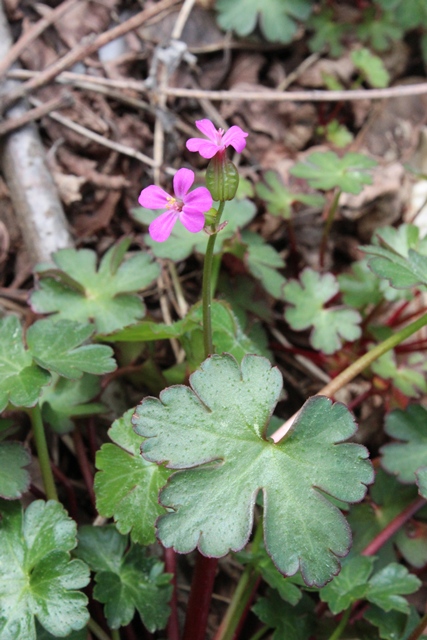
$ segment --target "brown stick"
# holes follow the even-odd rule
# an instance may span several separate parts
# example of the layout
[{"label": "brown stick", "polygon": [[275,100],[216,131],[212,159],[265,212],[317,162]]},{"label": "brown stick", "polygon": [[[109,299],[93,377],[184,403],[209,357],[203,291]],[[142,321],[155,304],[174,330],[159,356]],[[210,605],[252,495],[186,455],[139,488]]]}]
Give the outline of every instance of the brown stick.
[{"label": "brown stick", "polygon": [[20,116],[8,119],[0,123],[0,138],[22,127],[29,123],[39,119],[57,109],[70,107],[74,104],[74,100],[70,93],[66,93],[58,98],[55,98],[45,103],[26,112]]},{"label": "brown stick", "polygon": [[163,11],[169,8],[181,0],[161,0],[154,6],[144,10],[121,24],[96,37],[94,34],[89,35],[80,43],[61,58],[36,76],[2,98],[0,105],[2,113],[18,100],[26,95],[31,91],[47,84],[54,79],[63,71],[77,62],[94,53],[106,44],[124,35],[130,31],[140,26],[145,22],[154,16]]},{"label": "brown stick", "polygon": [[32,25],[27,32],[22,35],[17,42],[15,42],[6,55],[0,62],[0,77],[4,75],[9,68],[20,56],[24,50],[46,30],[51,25],[73,7],[80,0],[66,0],[50,12],[48,16],[41,19]]}]

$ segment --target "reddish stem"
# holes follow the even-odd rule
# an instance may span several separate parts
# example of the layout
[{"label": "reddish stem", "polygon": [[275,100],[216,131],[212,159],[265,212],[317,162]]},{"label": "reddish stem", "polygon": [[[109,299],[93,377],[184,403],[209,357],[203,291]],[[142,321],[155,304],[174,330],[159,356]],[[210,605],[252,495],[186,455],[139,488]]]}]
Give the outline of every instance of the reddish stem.
[{"label": "reddish stem", "polygon": [[218,561],[216,558],[209,558],[197,552],[196,563],[188,604],[183,640],[205,640],[207,623],[211,599]]},{"label": "reddish stem", "polygon": [[177,582],[176,569],[177,569],[176,554],[173,548],[164,548],[164,553],[165,569],[166,573],[170,573],[173,575],[172,582],[173,590],[170,603],[171,609],[171,613],[167,627],[167,634],[168,640],[180,640],[180,635],[178,613]]},{"label": "reddish stem", "polygon": [[423,350],[427,348],[427,339],[421,339],[413,342],[400,345],[395,348],[395,353],[403,353]]},{"label": "reddish stem", "polygon": [[366,556],[374,555],[415,513],[425,505],[427,501],[423,497],[418,497],[410,504],[391,521],[365,548],[360,554]]},{"label": "reddish stem", "polygon": [[387,320],[385,323],[386,326],[388,326],[392,327],[399,319],[404,310],[406,309],[412,300],[410,302],[409,300],[402,303]]},{"label": "reddish stem", "polygon": [[74,520],[78,521],[78,511],[77,502],[74,489],[69,479],[62,471],[51,462],[51,467],[54,475],[57,480],[63,484],[67,493],[68,501],[68,510],[70,515]]},{"label": "reddish stem", "polygon": [[257,593],[258,588],[261,581],[261,576],[259,576],[253,588],[250,596],[247,602],[244,610],[242,614],[238,625],[233,638],[238,639],[242,630],[248,614],[250,611],[253,602]]},{"label": "reddish stem", "polygon": [[73,433],[73,439],[77,457],[84,481],[89,494],[90,499],[94,507],[95,507],[96,500],[93,485],[93,476],[90,463],[86,454],[86,450],[77,424]]}]

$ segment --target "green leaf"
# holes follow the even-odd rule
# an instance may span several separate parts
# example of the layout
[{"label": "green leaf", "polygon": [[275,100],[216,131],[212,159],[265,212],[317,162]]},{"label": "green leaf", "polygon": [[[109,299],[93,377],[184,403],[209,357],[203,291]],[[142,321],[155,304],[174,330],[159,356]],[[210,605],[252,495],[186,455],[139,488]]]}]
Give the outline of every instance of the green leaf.
[{"label": "green leaf", "polygon": [[137,432],[148,438],[143,444],[143,454],[147,459],[181,471],[173,475],[160,495],[161,503],[173,510],[158,519],[158,535],[164,545],[185,553],[197,547],[206,556],[221,557],[231,550],[240,550],[247,542],[252,529],[254,504],[259,490],[264,494],[264,530],[266,547],[278,569],[287,575],[292,575],[300,569],[307,584],[322,585],[339,571],[339,558],[347,553],[350,543],[348,527],[341,513],[322,493],[346,502],[360,501],[373,477],[365,448],[354,444],[340,444],[354,433],[355,426],[351,415],[344,406],[322,397],[312,398],[305,404],[292,428],[278,445],[265,438],[265,431],[282,388],[281,375],[264,357],[245,355],[240,368],[232,356],[210,356],[190,378],[191,389],[183,386],[170,387],[161,393],[160,400],[146,397],[137,409],[133,421]]},{"label": "green leaf", "polygon": [[423,468],[419,468],[416,472],[416,481],[419,488],[419,492],[421,496],[427,499],[427,467],[421,467]]},{"label": "green leaf", "polygon": [[85,323],[93,320],[97,333],[109,333],[134,323],[145,316],[145,307],[139,297],[133,294],[149,286],[159,276],[159,267],[147,253],[140,252],[117,266],[117,258],[121,253],[122,243],[109,249],[102,259],[98,271],[96,267],[96,253],[90,250],[63,249],[53,254],[53,259],[58,269],[47,268],[43,265],[37,269],[40,279],[38,289],[31,294],[31,304],[38,313],[54,313],[54,319],[65,319]]},{"label": "green leaf", "polygon": [[0,637],[5,640],[25,639],[36,640],[35,619],[52,635],[62,637],[85,626],[89,618],[86,596],[78,590],[89,583],[89,570],[81,560],[70,560],[70,552],[76,545],[76,523],[68,517],[62,506],[54,501],[44,502],[39,500],[30,504],[24,514],[18,502],[0,501]]},{"label": "green leaf", "polygon": [[241,235],[241,240],[245,248],[244,259],[251,274],[260,281],[264,289],[270,294],[277,299],[281,299],[283,287],[286,282],[286,278],[279,273],[278,269],[282,268],[286,265],[279,253],[258,234],[250,231],[243,231]]},{"label": "green leaf", "polygon": [[247,551],[245,550],[236,554],[238,561],[244,565],[249,564],[255,567],[261,575],[263,579],[269,586],[277,591],[282,599],[294,606],[300,601],[303,595],[300,588],[295,583],[296,577],[299,581],[300,576],[292,577],[288,578],[283,576],[277,569],[263,546],[254,553],[251,550]]},{"label": "green leaf", "polygon": [[35,405],[41,393],[42,387],[50,382],[51,378],[49,373],[33,363],[33,359],[30,353],[24,349],[22,330],[19,320],[16,316],[8,316],[0,320],[0,412],[5,409],[9,401],[16,407],[30,407]]},{"label": "green leaf", "polygon": [[43,420],[58,434],[64,434],[73,430],[74,426],[72,418],[83,417],[107,412],[107,408],[104,404],[97,402],[88,402],[100,393],[101,389],[101,382],[99,377],[84,373],[82,377],[76,380],[71,380],[55,375],[53,384],[44,388],[40,400]]},{"label": "green leaf", "polygon": [[[188,231],[180,224],[176,224],[173,229],[168,240],[161,243],[155,242],[147,233],[144,237],[145,244],[150,247],[155,256],[162,259],[169,259],[176,262],[186,259],[193,253],[205,254],[208,240],[206,233],[192,233]],[[244,199],[226,203],[220,223],[227,221],[226,226],[219,232],[215,246],[215,253],[221,253],[225,241],[233,237],[237,231],[247,225],[256,215],[256,207],[250,200]],[[159,211],[142,208],[132,210],[133,215],[137,221],[145,225],[149,225],[153,219],[159,216]]]},{"label": "green leaf", "polygon": [[316,15],[310,17],[306,25],[309,29],[314,31],[314,35],[309,39],[308,43],[311,51],[322,52],[326,49],[332,58],[337,58],[342,54],[343,48],[342,40],[350,28],[350,25],[340,23],[335,19],[334,10],[322,7],[322,10]]},{"label": "green leaf", "polygon": [[158,503],[158,495],[160,488],[166,484],[170,472],[163,467],[146,461],[140,454],[141,438],[133,432],[131,421],[133,410],[129,410],[119,419],[114,422],[108,433],[114,444],[104,444],[96,454],[96,465],[98,472],[95,476],[94,486],[98,512],[105,517],[114,517],[117,528],[123,535],[130,532],[133,543],[149,544],[155,541],[154,527],[157,517],[164,512],[164,508]]},{"label": "green leaf", "polygon": [[369,588],[366,596],[369,601],[380,607],[386,612],[393,610],[399,611],[403,613],[409,613],[409,605],[407,600],[401,596],[410,594],[418,590],[421,585],[421,581],[415,576],[409,573],[406,567],[396,563],[392,563],[373,576],[369,582]]},{"label": "green leaf", "polygon": [[315,152],[309,155],[303,162],[299,162],[291,168],[290,173],[297,177],[306,179],[311,187],[327,191],[332,189],[337,188],[344,192],[355,194],[359,194],[362,190],[364,185],[372,184],[372,177],[368,171],[377,165],[376,161],[364,155],[350,152],[346,154],[341,158],[331,150],[326,152]]},{"label": "green leaf", "polygon": [[386,611],[396,610],[405,613],[409,613],[409,604],[401,594],[411,594],[421,586],[421,582],[404,567],[396,563],[391,563],[376,573],[371,577],[374,562],[376,558],[363,556],[352,558],[344,564],[341,573],[328,584],[320,590],[320,597],[322,601],[327,602],[331,610],[335,615],[345,610],[360,599],[366,599]]},{"label": "green leaf", "polygon": [[[58,636],[54,636],[41,627],[36,620],[36,636],[37,640],[54,640]],[[77,631],[72,632],[66,636],[66,640],[87,640],[88,636],[88,631],[87,627]]]},{"label": "green leaf", "polygon": [[395,350],[391,350],[378,358],[371,366],[373,372],[385,380],[390,380],[395,387],[408,397],[419,397],[422,392],[427,392],[427,384],[424,373],[427,369],[427,363],[424,354],[419,352],[408,354],[404,359],[400,358],[398,363]]},{"label": "green leaf", "polygon": [[[398,611],[393,610],[388,612],[385,617],[384,612],[380,607],[372,606],[364,613],[364,618],[379,629],[379,637],[385,640],[407,640],[412,632],[416,627],[419,622],[419,617],[414,607],[410,607],[410,612],[409,616]],[[420,636],[423,638],[426,636]]]},{"label": "green leaf", "polygon": [[324,197],[317,194],[292,193],[283,183],[276,172],[272,171],[267,171],[264,175],[264,179],[267,184],[259,183],[256,186],[256,195],[266,202],[268,212],[274,215],[280,216],[288,220],[292,214],[292,205],[298,202],[316,207],[321,207],[324,203]]},{"label": "green leaf", "polygon": [[403,224],[397,229],[386,227],[377,231],[375,240],[378,245],[371,245],[363,248],[366,253],[373,257],[369,259],[369,266],[377,275],[388,280],[393,287],[400,288],[412,287],[418,284],[427,284],[427,237],[420,238],[420,231],[415,225]]},{"label": "green leaf", "polygon": [[312,635],[315,629],[314,603],[307,595],[294,607],[283,601],[280,596],[276,591],[269,589],[267,596],[259,599],[252,609],[264,624],[275,629],[272,640],[283,640],[287,639],[298,640],[308,640]]},{"label": "green leaf", "polygon": [[28,489],[30,482],[30,477],[28,471],[23,468],[30,464],[31,458],[29,452],[25,449],[23,445],[17,442],[4,441],[0,443],[0,497],[7,499],[16,499],[21,497],[24,492]]},{"label": "green leaf", "polygon": [[101,527],[84,526],[79,529],[79,544],[75,554],[85,561],[95,573],[96,585],[93,592],[94,598],[105,604],[105,613],[109,627],[115,630],[130,623],[137,610],[146,628],[151,632],[165,627],[170,613],[168,602],[171,596],[170,574],[163,574],[163,563],[154,557],[147,557],[146,550],[139,546],[131,546],[127,553],[128,539],[117,532],[113,525]]},{"label": "green leaf", "polygon": [[91,373],[99,375],[116,370],[116,364],[112,356],[113,352],[111,348],[105,345],[83,344],[95,332],[92,325],[75,323],[68,320],[59,320],[55,322],[52,318],[37,321],[27,330],[27,341],[29,349],[36,362],[45,369],[51,370],[66,378],[75,379],[79,378],[85,373]]},{"label": "green leaf", "polygon": [[384,11],[378,12],[377,7],[373,6],[363,13],[363,21],[357,26],[356,31],[357,37],[363,42],[368,42],[374,50],[380,52],[385,51],[390,48],[391,43],[395,41],[402,40],[404,33],[401,25],[397,19],[395,11],[390,10],[390,2]]},{"label": "green leaf", "polygon": [[368,580],[371,575],[375,558],[363,556],[358,556],[351,559],[345,563],[339,575],[335,577],[332,581],[320,590],[319,594],[322,601],[327,603],[332,613],[335,615],[347,609],[357,601],[365,598],[368,591]]},{"label": "green leaf", "polygon": [[383,61],[366,48],[363,48],[352,51],[350,55],[352,61],[356,68],[359,69],[363,76],[372,87],[382,88],[387,87],[390,81],[390,76],[384,65]]},{"label": "green leaf", "polygon": [[313,347],[327,354],[331,354],[337,351],[342,345],[342,340],[353,341],[359,338],[361,334],[360,324],[361,320],[360,314],[353,309],[347,309],[340,307],[324,308],[324,305],[338,293],[339,289],[337,279],[331,273],[320,274],[311,269],[305,268],[300,277],[300,283],[294,280],[288,281],[283,290],[283,296],[286,301],[293,305],[285,310],[285,319],[293,329],[299,331],[313,327],[310,336],[310,341]]},{"label": "green leaf", "polygon": [[240,36],[246,36],[254,31],[259,20],[261,30],[266,39],[272,42],[290,43],[297,29],[295,19],[306,20],[312,11],[312,3],[308,0],[235,0],[231,3],[227,0],[217,0],[215,7],[218,12],[217,22],[223,30],[234,30]]},{"label": "green leaf", "polygon": [[405,411],[399,409],[392,412],[386,417],[385,431],[391,438],[401,441],[385,445],[381,449],[381,463],[384,469],[390,473],[395,474],[400,482],[415,483],[415,473],[419,468],[427,465],[427,435],[426,430],[427,410],[420,405],[409,405]]},{"label": "green leaf", "polygon": [[339,121],[334,119],[325,126],[321,126],[317,128],[317,132],[321,135],[325,135],[326,139],[334,146],[339,148],[343,148],[350,144],[354,137],[353,135],[345,125],[339,123]]},{"label": "green leaf", "polygon": [[376,305],[383,299],[383,295],[380,289],[380,280],[369,268],[366,260],[360,260],[352,264],[350,273],[341,273],[337,278],[343,301],[347,305],[359,309],[363,309],[370,305]]}]

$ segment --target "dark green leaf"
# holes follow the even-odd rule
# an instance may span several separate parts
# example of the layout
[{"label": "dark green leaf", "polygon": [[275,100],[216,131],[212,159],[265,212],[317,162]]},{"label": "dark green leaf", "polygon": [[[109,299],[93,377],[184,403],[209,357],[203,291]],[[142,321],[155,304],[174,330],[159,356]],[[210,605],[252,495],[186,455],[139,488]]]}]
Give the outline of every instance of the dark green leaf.
[{"label": "dark green leaf", "polygon": [[301,602],[294,607],[283,601],[275,590],[269,590],[267,597],[260,598],[252,609],[264,624],[275,629],[272,640],[309,640],[315,628],[314,604],[308,596],[304,596]]},{"label": "dark green leaf", "polygon": [[155,541],[154,525],[158,516],[164,512],[164,508],[158,503],[158,495],[160,488],[164,486],[171,472],[163,467],[146,461],[140,454],[142,439],[134,433],[131,423],[133,410],[129,410],[124,416],[114,422],[108,433],[114,444],[105,443],[97,453],[96,460],[97,472],[94,485],[98,510],[100,514],[106,517],[114,517],[118,529],[122,534],[130,533],[133,541],[142,544],[149,544]]},{"label": "dark green leaf", "polygon": [[149,286],[159,275],[159,267],[147,253],[139,253],[118,265],[118,260],[121,256],[123,244],[109,249],[102,259],[98,271],[96,267],[96,253],[90,250],[63,249],[53,254],[53,258],[59,269],[55,270],[39,268],[40,280],[38,288],[31,296],[31,304],[36,311],[42,313],[53,313],[55,319],[60,318],[85,323],[92,320],[98,333],[109,333],[134,323],[145,316],[145,308],[139,297],[132,294]]},{"label": "dark green leaf", "polygon": [[388,444],[381,448],[382,457],[381,464],[388,472],[397,475],[400,482],[415,483],[415,473],[419,468],[427,465],[427,434],[426,430],[427,410],[420,405],[411,405],[405,410],[396,410],[387,415],[385,430],[387,434],[400,442]]},{"label": "dark green leaf", "polygon": [[66,378],[75,379],[79,378],[85,373],[102,374],[116,370],[116,364],[112,356],[113,352],[111,348],[105,345],[84,344],[93,333],[94,329],[92,325],[83,325],[67,320],[44,319],[38,321],[27,330],[27,341],[30,352],[38,364],[46,369],[51,370]]},{"label": "dark green leaf", "polygon": [[39,500],[31,503],[23,515],[20,503],[0,501],[0,638],[7,640],[36,640],[35,618],[52,635],[62,637],[85,626],[89,618],[86,595],[77,590],[87,585],[89,581],[88,567],[79,559],[70,560],[70,552],[76,545],[76,523],[68,517],[62,506],[54,501],[44,502]]},{"label": "dark green leaf", "polygon": [[30,477],[28,472],[24,467],[28,466],[31,460],[29,453],[22,444],[17,442],[4,441],[0,443],[0,497],[7,499],[16,499],[21,497],[24,492],[28,489],[30,482]]},{"label": "dark green leaf", "polygon": [[9,401],[17,407],[30,407],[35,405],[41,393],[42,387],[50,382],[51,378],[49,373],[33,363],[33,359],[30,353],[24,349],[22,329],[17,316],[8,316],[0,320],[0,412],[5,409]]},{"label": "dark green leaf", "polygon": [[264,526],[266,547],[279,571],[291,576],[300,569],[307,584],[322,585],[340,570],[338,558],[346,554],[351,543],[348,528],[341,512],[317,490],[346,502],[360,501],[373,477],[365,448],[352,444],[340,444],[356,430],[352,417],[343,405],[333,404],[325,397],[314,397],[304,405],[291,430],[278,445],[264,438],[265,431],[282,388],[281,375],[265,358],[249,355],[242,359],[241,369],[230,355],[211,356],[190,378],[192,389],[182,386],[171,387],[163,391],[159,400],[147,397],[136,410],[134,421],[137,432],[148,438],[142,445],[145,458],[181,471],[173,475],[161,495],[161,503],[174,510],[158,519],[158,534],[163,544],[184,553],[198,547],[205,555],[219,557],[231,550],[239,550],[246,544],[252,528],[254,503],[259,490],[264,494]]},{"label": "dark green leaf", "polygon": [[170,574],[163,574],[163,564],[154,557],[148,557],[145,550],[139,546],[133,546],[125,553],[129,540],[117,532],[113,525],[103,527],[82,526],[79,531],[79,544],[76,554],[86,562],[96,572],[94,594],[95,599],[105,604],[105,613],[109,627],[115,630],[130,623],[137,609],[146,628],[151,632],[165,627],[170,613],[168,603],[171,595]]}]

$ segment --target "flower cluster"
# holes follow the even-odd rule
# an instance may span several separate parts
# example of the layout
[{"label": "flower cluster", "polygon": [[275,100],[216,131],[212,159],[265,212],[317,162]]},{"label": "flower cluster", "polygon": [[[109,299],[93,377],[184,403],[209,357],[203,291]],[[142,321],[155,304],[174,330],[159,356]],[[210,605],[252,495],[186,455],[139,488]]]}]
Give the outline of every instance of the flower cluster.
[{"label": "flower cluster", "polygon": [[[205,222],[204,214],[212,208],[212,197],[210,191],[205,187],[199,187],[190,191],[195,179],[194,171],[183,168],[178,170],[173,179],[174,196],[170,195],[158,186],[152,185],[142,190],[138,199],[139,204],[144,207],[154,209],[166,209],[166,211],[156,218],[149,226],[149,234],[155,241],[160,242],[167,240],[170,235],[174,225],[178,219],[189,232],[196,233],[203,229]],[[196,122],[197,127],[208,139],[190,138],[186,144],[188,150],[199,152],[201,156],[207,159],[224,156],[227,147],[232,146],[239,154],[245,147],[247,134],[239,126],[232,126],[226,133],[221,129],[216,129],[211,121],[204,119]]]}]

